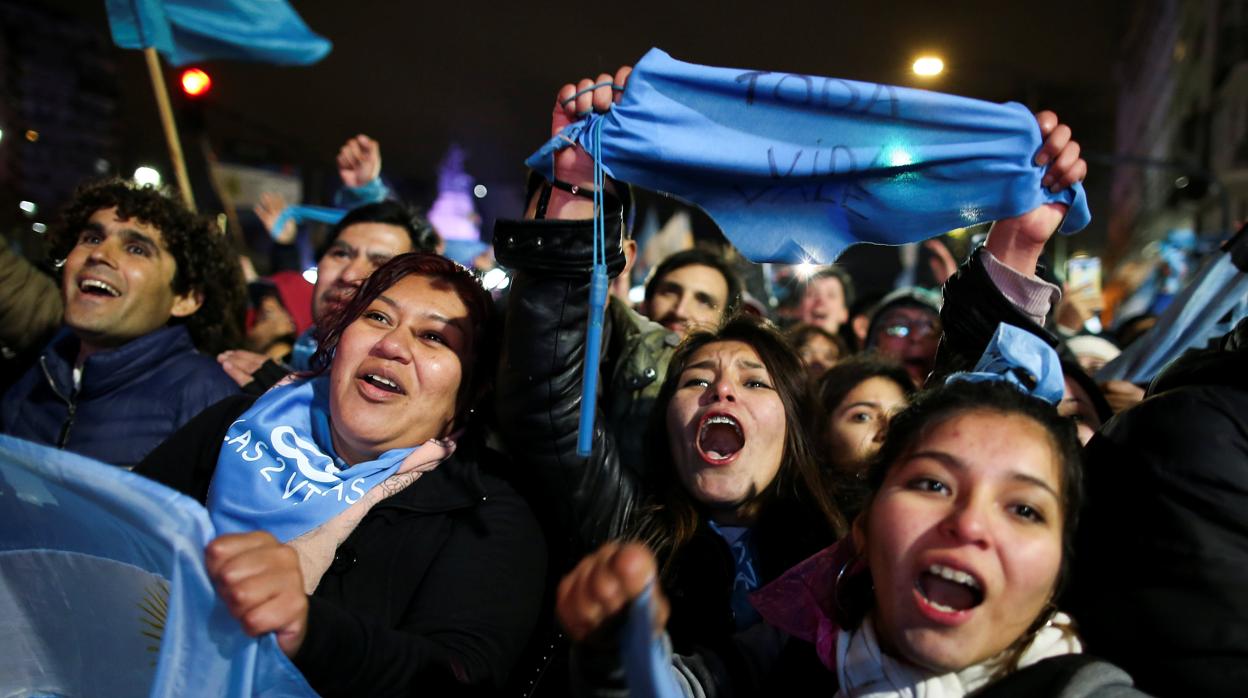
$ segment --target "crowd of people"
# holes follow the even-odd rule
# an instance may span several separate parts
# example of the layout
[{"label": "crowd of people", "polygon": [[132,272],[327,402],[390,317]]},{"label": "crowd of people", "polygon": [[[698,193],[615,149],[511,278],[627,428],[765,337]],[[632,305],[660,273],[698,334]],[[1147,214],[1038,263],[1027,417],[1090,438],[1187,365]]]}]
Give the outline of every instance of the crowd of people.
[{"label": "crowd of people", "polygon": [[[330,228],[318,251],[314,286],[291,271],[251,280],[224,234],[166,192],[114,179],[84,184],[49,238],[59,280],[7,249],[0,250],[4,376],[0,432],[130,469],[204,503],[219,534],[203,557],[223,603],[249,635],[275,634],[279,647],[321,695],[628,695],[620,630],[635,603],[653,607],[649,623],[675,684],[688,695],[1015,696],[1235,695],[1248,676],[1248,434],[1244,427],[1248,323],[1173,362],[1150,386],[1093,378],[1123,345],[1059,323],[1063,292],[1041,260],[1066,211],[1055,203],[997,222],[961,264],[949,259],[941,288],[898,287],[863,305],[846,270],[829,265],[800,280],[792,319],[781,327],[720,252],[702,246],[672,254],[651,269],[640,304],[612,294],[603,313],[601,356],[587,357],[596,213],[602,216],[608,272],[627,276],[639,254],[630,227],[633,191],[607,177],[596,212],[594,160],[578,146],[556,153],[553,180],[530,176],[527,209],[495,224],[493,255],[511,276],[505,299],[486,291],[473,272],[447,259],[433,226],[381,184],[379,144],[358,136],[337,156],[349,213]],[[1053,191],[1081,182],[1088,170],[1069,127],[1040,111],[1037,163]],[[565,85],[555,99],[554,128],[610,109],[627,83],[628,69]],[[596,367],[599,378],[589,452],[578,447],[584,385]],[[256,212],[272,224],[275,204],[266,200]]]}]

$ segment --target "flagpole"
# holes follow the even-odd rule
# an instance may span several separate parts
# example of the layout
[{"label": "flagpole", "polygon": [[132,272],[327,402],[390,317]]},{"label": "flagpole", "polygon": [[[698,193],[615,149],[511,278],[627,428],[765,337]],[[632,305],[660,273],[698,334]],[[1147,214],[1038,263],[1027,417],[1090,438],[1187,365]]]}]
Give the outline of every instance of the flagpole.
[{"label": "flagpole", "polygon": [[196,210],[184,157],[174,119],[172,108],[162,72],[159,57],[155,48],[149,47],[143,49],[154,91],[168,148],[174,167],[176,179],[184,202],[191,211]]}]

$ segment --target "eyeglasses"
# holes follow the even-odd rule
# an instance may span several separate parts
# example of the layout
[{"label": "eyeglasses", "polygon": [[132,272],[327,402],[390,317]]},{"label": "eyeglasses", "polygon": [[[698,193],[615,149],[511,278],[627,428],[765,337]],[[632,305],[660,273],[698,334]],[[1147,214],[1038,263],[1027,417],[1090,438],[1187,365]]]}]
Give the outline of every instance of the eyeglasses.
[{"label": "eyeglasses", "polygon": [[937,324],[926,320],[914,320],[910,321],[898,320],[884,325],[883,331],[886,336],[900,338],[913,337],[917,340],[939,331]]}]

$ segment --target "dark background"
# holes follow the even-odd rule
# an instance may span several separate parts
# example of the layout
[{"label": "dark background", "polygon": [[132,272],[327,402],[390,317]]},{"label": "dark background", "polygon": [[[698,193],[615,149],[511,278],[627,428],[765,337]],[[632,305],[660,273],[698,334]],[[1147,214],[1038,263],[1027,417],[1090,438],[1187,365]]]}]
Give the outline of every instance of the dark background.
[{"label": "dark background", "polygon": [[[307,202],[326,203],[336,179],[332,160],[342,142],[359,132],[381,141],[385,173],[409,199],[428,205],[436,191],[436,166],[452,141],[467,149],[467,171],[492,191],[478,206],[486,220],[514,213],[524,157],[546,138],[553,95],[562,84],[636,61],[651,46],[661,47],[678,59],[706,64],[822,75],[923,87],[997,101],[1016,100],[1032,108],[1053,108],[1073,129],[1086,151],[1112,151],[1114,106],[1113,68],[1121,5],[1111,2],[1050,3],[956,2],[651,2],[568,4],[452,2],[433,3],[315,0],[291,3],[309,26],[335,44],[321,63],[301,68],[217,60],[201,65],[214,77],[213,89],[199,125],[223,160],[289,170],[303,176]],[[28,6],[99,35],[99,51],[113,64],[93,88],[116,98],[110,168],[126,176],[141,163],[153,163],[170,183],[173,179],[142,54],[111,46],[103,0],[43,0]],[[1104,238],[1108,175],[1093,165],[1088,180],[1094,222],[1080,244],[1094,250]],[[921,52],[938,53],[947,62],[945,75],[923,83],[908,71],[913,58]],[[4,147],[34,147],[17,139],[13,125],[5,124]],[[21,31],[9,11],[5,30],[10,38]],[[203,175],[194,175],[197,198],[206,199]],[[176,69],[166,69],[176,99]],[[202,163],[197,152],[190,152],[192,167]],[[94,172],[66,172],[78,180]]]}]

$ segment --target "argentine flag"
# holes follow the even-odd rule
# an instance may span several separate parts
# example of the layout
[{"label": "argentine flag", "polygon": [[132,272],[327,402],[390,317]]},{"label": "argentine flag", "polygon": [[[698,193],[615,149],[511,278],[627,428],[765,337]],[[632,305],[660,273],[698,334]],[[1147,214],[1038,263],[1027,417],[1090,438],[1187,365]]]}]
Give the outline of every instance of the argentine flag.
[{"label": "argentine flag", "polygon": [[258,639],[247,637],[217,596],[203,566],[203,548],[216,535],[205,509],[192,499],[135,474],[81,456],[0,435],[0,635],[5,649],[0,652],[0,696],[312,696],[316,695],[269,635]]}]

